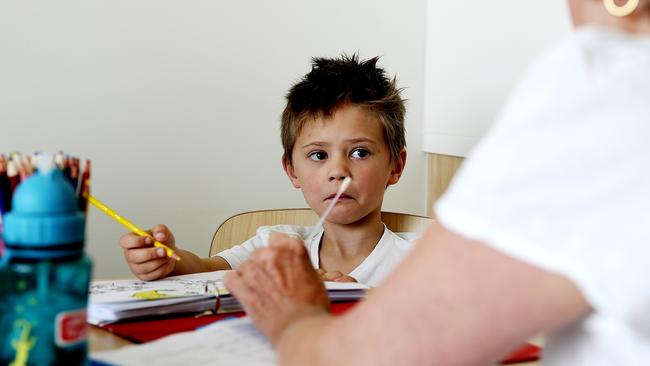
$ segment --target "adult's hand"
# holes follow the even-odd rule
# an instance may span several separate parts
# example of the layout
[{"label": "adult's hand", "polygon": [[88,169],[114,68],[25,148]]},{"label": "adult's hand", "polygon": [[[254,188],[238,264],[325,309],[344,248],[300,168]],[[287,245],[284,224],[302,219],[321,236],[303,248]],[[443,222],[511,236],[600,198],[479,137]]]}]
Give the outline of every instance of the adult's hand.
[{"label": "adult's hand", "polygon": [[284,234],[272,233],[269,239],[270,246],[256,250],[248,261],[242,264],[239,268],[226,276],[225,281],[226,286],[240,302],[246,312],[257,326],[268,338],[274,345],[288,326],[303,318],[328,312],[330,307],[329,298],[322,282],[312,266],[304,245],[301,240]]}]

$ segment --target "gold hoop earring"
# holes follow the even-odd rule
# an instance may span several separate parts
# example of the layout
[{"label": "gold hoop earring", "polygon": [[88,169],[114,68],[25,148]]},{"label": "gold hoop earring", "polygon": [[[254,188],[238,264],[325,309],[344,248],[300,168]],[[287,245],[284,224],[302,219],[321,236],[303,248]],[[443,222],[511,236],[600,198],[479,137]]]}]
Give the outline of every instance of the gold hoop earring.
[{"label": "gold hoop earring", "polygon": [[618,17],[624,17],[631,14],[635,11],[639,4],[639,0],[628,0],[626,4],[621,6],[617,5],[614,0],[603,0],[604,6],[607,11],[613,16]]}]

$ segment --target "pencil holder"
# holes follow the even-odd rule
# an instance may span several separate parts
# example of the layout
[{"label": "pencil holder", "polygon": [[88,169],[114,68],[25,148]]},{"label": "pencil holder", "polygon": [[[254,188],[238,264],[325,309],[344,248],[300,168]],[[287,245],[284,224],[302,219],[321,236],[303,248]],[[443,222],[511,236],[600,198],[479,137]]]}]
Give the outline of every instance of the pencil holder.
[{"label": "pencil holder", "polygon": [[81,365],[86,363],[87,355],[86,328],[86,309],[91,267],[90,259],[84,254],[85,219],[79,208],[74,191],[59,169],[53,169],[51,165],[43,164],[36,173],[19,184],[13,196],[11,209],[3,218],[5,251],[0,259],[0,341],[0,364],[23,365]]}]

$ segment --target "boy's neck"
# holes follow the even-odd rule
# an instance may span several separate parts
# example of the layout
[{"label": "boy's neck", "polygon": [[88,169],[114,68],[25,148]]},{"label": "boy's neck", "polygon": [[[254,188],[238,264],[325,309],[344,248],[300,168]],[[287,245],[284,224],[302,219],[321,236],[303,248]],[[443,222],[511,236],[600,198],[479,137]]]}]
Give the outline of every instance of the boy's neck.
[{"label": "boy's neck", "polygon": [[384,230],[384,226],[380,214],[376,215],[371,214],[367,217],[359,221],[352,224],[342,225],[333,224],[328,222],[324,223],[324,232],[319,250],[319,254],[322,259],[334,258],[338,258],[344,261],[353,260],[360,257],[364,259],[373,251],[383,234]]}]

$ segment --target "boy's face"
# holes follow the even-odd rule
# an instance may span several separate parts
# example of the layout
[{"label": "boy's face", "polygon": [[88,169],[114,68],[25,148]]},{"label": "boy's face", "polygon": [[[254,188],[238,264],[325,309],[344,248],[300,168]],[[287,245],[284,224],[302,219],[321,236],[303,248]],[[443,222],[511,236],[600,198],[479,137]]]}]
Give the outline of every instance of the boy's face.
[{"label": "boy's face", "polygon": [[355,105],[349,104],[341,107],[328,119],[320,118],[306,122],[295,142],[292,155],[293,163],[283,162],[284,167],[294,187],[302,189],[305,200],[319,216],[326,210],[337,191],[343,179],[348,176],[352,178],[352,182],[328,216],[327,221],[340,224],[348,224],[356,222],[374,212],[380,212],[386,186],[397,183],[402,173],[406,158],[406,150],[401,151],[399,162],[391,162],[389,147],[385,140],[382,127],[375,114]]}]

